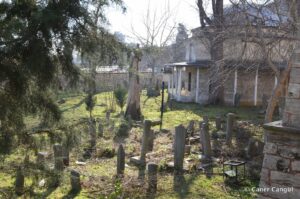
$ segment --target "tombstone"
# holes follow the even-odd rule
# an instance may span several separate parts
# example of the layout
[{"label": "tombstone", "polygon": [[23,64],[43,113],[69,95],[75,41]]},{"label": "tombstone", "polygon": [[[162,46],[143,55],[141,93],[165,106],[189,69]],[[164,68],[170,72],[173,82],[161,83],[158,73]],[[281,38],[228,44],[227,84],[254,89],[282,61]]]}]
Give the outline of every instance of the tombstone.
[{"label": "tombstone", "polygon": [[231,145],[232,143],[232,141],[233,127],[235,114],[231,113],[228,113],[227,116],[226,134],[226,143],[227,145]]},{"label": "tombstone", "polygon": [[90,143],[90,148],[93,149],[96,147],[96,135],[97,137],[96,132],[96,122],[92,120],[92,121],[89,122],[89,127]]},{"label": "tombstone", "polygon": [[62,145],[58,144],[54,144],[53,146],[54,156],[54,168],[57,170],[62,171],[64,167],[63,158],[63,152]]},{"label": "tombstone", "polygon": [[100,122],[99,121],[98,128],[98,137],[103,137],[104,131],[104,127],[102,123]]},{"label": "tombstone", "polygon": [[195,121],[193,120],[191,120],[188,125],[187,130],[187,137],[189,136],[193,137],[191,136],[195,136],[194,135],[195,128],[194,130]]},{"label": "tombstone", "polygon": [[217,131],[221,130],[221,126],[222,122],[221,116],[217,115],[219,116],[216,116],[215,124],[216,126]]},{"label": "tombstone", "polygon": [[174,169],[178,171],[182,171],[183,169],[183,164],[185,149],[185,138],[186,130],[183,125],[178,125],[180,126],[175,127],[175,133],[174,150]]},{"label": "tombstone", "polygon": [[145,166],[146,164],[146,154],[148,151],[149,141],[148,141],[150,136],[151,126],[151,121],[149,120],[145,120],[144,123],[144,127],[142,140],[141,153],[140,160],[141,166]]},{"label": "tombstone", "polygon": [[110,122],[110,111],[106,111],[106,123],[109,124]]},{"label": "tombstone", "polygon": [[69,151],[68,147],[64,146],[63,149],[63,162],[65,166],[69,166]]},{"label": "tombstone", "polygon": [[24,176],[23,171],[21,167],[18,167],[16,174],[15,186],[15,190],[16,194],[20,196],[21,195],[24,193]]},{"label": "tombstone", "polygon": [[208,124],[204,122],[202,124],[201,122],[200,132],[201,136],[201,140],[200,140],[201,142],[203,154],[204,155],[206,160],[211,160],[212,152],[211,147],[210,136],[208,128]]},{"label": "tombstone", "polygon": [[80,177],[80,173],[74,170],[71,170],[70,174],[70,178],[71,190],[73,193],[77,193],[81,190]]},{"label": "tombstone", "polygon": [[47,152],[38,152],[37,155],[36,163],[38,168],[41,169],[45,169],[46,165],[46,160]]},{"label": "tombstone", "polygon": [[149,133],[148,144],[148,152],[149,152],[153,151],[154,143],[155,136],[154,132],[155,131],[151,129]]},{"label": "tombstone", "polygon": [[148,194],[149,192],[151,196],[152,195],[156,193],[157,187],[157,175],[158,165],[154,163],[150,163],[146,166],[148,167]]},{"label": "tombstone", "polygon": [[246,153],[247,158],[251,159],[252,158],[263,154],[264,143],[256,139],[252,138],[250,138],[248,144],[247,148]]},{"label": "tombstone", "polygon": [[125,164],[125,154],[124,149],[122,144],[120,144],[118,149],[117,156],[117,176],[122,175],[124,174]]}]

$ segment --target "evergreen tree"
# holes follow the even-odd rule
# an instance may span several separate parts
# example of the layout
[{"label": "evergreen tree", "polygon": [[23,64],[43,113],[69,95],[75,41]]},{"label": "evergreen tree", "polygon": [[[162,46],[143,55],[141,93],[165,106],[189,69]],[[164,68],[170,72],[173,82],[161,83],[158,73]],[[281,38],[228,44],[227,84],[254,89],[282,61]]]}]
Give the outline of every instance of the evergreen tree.
[{"label": "evergreen tree", "polygon": [[[43,0],[39,1],[33,0],[13,0],[9,1],[1,1],[0,6],[0,111],[0,141],[6,143],[7,137],[12,138],[16,134],[22,137],[27,134],[24,131],[25,128],[24,117],[30,115],[37,115],[48,125],[55,124],[61,117],[61,113],[51,96],[51,88],[58,81],[58,77],[62,76],[71,83],[76,82],[80,74],[79,70],[72,64],[72,55],[73,49],[78,49],[83,52],[86,49],[92,50],[92,46],[87,46],[85,41],[90,41],[92,45],[94,30],[106,32],[103,28],[98,28],[99,20],[105,20],[103,12],[103,8],[110,5],[111,3],[122,4],[121,0],[82,1],[80,0]],[[95,10],[98,14],[98,19],[93,18]]]}]

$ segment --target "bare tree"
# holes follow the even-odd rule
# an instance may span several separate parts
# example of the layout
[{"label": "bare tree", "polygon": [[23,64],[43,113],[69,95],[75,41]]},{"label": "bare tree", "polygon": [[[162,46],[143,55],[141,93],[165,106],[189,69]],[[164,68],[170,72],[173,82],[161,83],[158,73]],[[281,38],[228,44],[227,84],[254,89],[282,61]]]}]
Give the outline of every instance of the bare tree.
[{"label": "bare tree", "polygon": [[213,14],[210,19],[203,6],[203,0],[197,0],[196,3],[198,8],[199,14],[200,23],[202,28],[205,28],[206,24],[213,28],[209,32],[210,38],[209,36],[210,44],[210,53],[213,67],[212,68],[210,76],[211,76],[211,80],[215,80],[210,82],[210,101],[213,103],[224,103],[224,90],[222,81],[223,77],[222,78],[224,64],[223,61],[223,47],[224,37],[223,39],[224,15],[223,11],[224,9],[224,5],[223,0],[211,0],[211,3]]},{"label": "bare tree", "polygon": [[143,29],[138,32],[132,24],[132,33],[139,42],[144,52],[144,56],[143,57],[146,61],[148,66],[151,66],[152,70],[152,78],[153,80],[156,64],[157,66],[157,58],[163,50],[174,38],[176,31],[177,24],[174,20],[174,11],[171,10],[169,1],[167,1],[161,14],[157,9],[151,9],[150,0],[148,0],[148,6],[145,15],[141,18],[143,18],[142,25]]},{"label": "bare tree", "polygon": [[[278,82],[273,91],[268,104],[265,117],[265,122],[271,122],[273,119],[273,115],[276,107],[281,97],[285,95],[285,89],[288,82],[288,79],[291,68],[291,62],[292,56],[295,46],[294,44],[297,39],[294,34],[295,33],[296,11],[296,1],[290,1],[280,0],[274,1],[266,0],[258,4],[257,4],[252,1],[244,1],[234,2],[235,6],[242,5],[239,7],[245,18],[247,23],[240,24],[241,29],[244,33],[244,39],[245,43],[249,43],[256,44],[258,52],[261,52],[260,60],[265,60],[266,64],[276,76]],[[278,67],[277,62],[284,64],[284,67]],[[246,10],[247,9],[255,10],[253,13]],[[253,24],[252,26],[248,26],[245,24]],[[266,13],[271,11],[271,13]]]},{"label": "bare tree", "polygon": [[140,89],[139,69],[139,63],[141,59],[142,54],[140,49],[138,45],[137,47],[134,51],[131,56],[131,64],[129,70],[129,88],[127,101],[127,105],[125,113],[125,117],[131,117],[131,119],[136,120],[140,120],[141,118],[140,96]]},{"label": "bare tree", "polygon": [[[203,0],[198,0],[197,4],[199,11],[200,22],[204,33],[200,36],[206,41],[206,45],[210,52],[213,64],[214,74],[219,74],[212,78],[216,87],[221,87],[228,77],[233,74],[233,70],[242,65],[246,65],[250,61],[257,64],[248,64],[245,71],[257,68],[261,65],[268,67],[272,73],[277,77],[277,84],[269,100],[264,122],[271,122],[273,119],[273,115],[281,96],[285,95],[285,91],[291,67],[291,56],[294,49],[294,44],[297,39],[294,34],[296,17],[295,19],[296,1],[277,0],[273,1],[269,0],[260,1],[259,5],[255,0],[231,0],[231,6],[225,7],[225,13],[217,12],[221,5],[217,7],[217,3],[222,4],[222,1],[211,1],[213,8],[213,14],[212,19],[208,17],[203,7]],[[234,58],[237,64],[231,63],[232,68],[223,68],[222,63],[227,62],[231,58],[234,53]],[[214,20],[218,15],[220,20],[215,22]],[[216,77],[222,77],[220,82]],[[221,62],[220,66],[215,62]],[[215,37],[214,42],[211,37]],[[222,53],[217,51],[222,49]],[[226,48],[222,47],[226,44]]]}]

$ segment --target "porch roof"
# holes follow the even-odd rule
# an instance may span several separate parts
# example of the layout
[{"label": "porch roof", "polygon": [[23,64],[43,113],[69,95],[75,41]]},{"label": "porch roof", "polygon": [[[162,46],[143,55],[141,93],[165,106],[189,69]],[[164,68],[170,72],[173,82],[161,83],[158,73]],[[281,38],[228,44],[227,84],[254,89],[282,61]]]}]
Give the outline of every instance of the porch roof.
[{"label": "porch roof", "polygon": [[211,62],[210,60],[198,60],[200,61],[190,62],[183,62],[171,63],[165,64],[165,66],[170,67],[192,67],[207,68],[210,66]]}]

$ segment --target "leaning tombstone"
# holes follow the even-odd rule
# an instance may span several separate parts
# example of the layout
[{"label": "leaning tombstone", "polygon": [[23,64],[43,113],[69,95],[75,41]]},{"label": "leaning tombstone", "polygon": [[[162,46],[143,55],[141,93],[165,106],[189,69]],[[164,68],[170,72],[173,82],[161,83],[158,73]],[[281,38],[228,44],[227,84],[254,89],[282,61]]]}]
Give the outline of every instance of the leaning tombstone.
[{"label": "leaning tombstone", "polygon": [[203,154],[205,158],[204,159],[208,161],[212,160],[211,159],[212,153],[211,147],[210,136],[208,128],[208,124],[204,122],[201,125],[200,133],[201,135],[201,142]]},{"label": "leaning tombstone", "polygon": [[226,134],[226,143],[227,145],[231,145],[232,143],[232,141],[233,127],[235,114],[231,113],[228,113],[227,116]]},{"label": "leaning tombstone", "polygon": [[123,175],[124,174],[125,166],[125,152],[122,144],[120,144],[118,149],[117,156],[117,176]]},{"label": "leaning tombstone", "polygon": [[185,149],[185,138],[186,130],[183,125],[178,125],[180,126],[175,127],[175,133],[174,150],[174,169],[178,171],[182,171],[183,169],[183,164]]},{"label": "leaning tombstone", "polygon": [[24,176],[23,171],[21,167],[18,167],[16,175],[15,184],[15,193],[20,196],[21,195],[24,193]]},{"label": "leaning tombstone", "polygon": [[62,145],[58,144],[54,144],[53,148],[54,154],[54,168],[57,170],[62,171],[64,167],[63,158],[63,156]]},{"label": "leaning tombstone", "polygon": [[71,190],[73,193],[77,193],[81,190],[80,177],[80,173],[74,170],[71,170],[70,175]]}]

